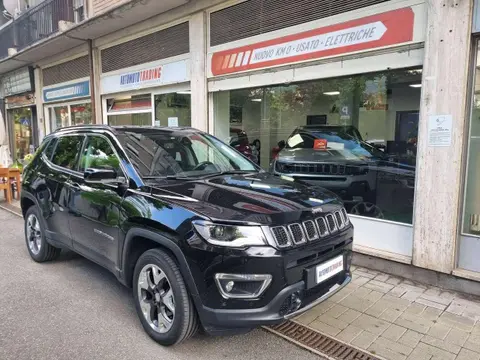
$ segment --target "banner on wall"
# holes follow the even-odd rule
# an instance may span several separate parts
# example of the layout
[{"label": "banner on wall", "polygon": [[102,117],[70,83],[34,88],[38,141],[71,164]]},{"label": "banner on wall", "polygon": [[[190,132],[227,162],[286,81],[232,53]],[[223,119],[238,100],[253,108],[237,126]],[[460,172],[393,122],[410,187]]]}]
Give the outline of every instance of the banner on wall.
[{"label": "banner on wall", "polygon": [[90,96],[90,84],[89,80],[83,81],[61,85],[58,85],[46,88],[43,89],[43,98],[45,103],[49,102],[58,101],[69,100],[77,98]]},{"label": "banner on wall", "polygon": [[187,59],[179,61],[163,64],[156,62],[145,64],[141,67],[136,66],[122,71],[112,75],[103,75],[101,81],[101,86],[102,94],[119,92],[159,86],[184,82],[189,81],[189,63]]},{"label": "banner on wall", "polygon": [[414,28],[414,13],[412,8],[408,7],[325,27],[315,29],[249,45],[214,53],[211,62],[211,71],[214,76],[287,64],[302,61],[318,59],[388,46],[411,42],[413,38]]}]

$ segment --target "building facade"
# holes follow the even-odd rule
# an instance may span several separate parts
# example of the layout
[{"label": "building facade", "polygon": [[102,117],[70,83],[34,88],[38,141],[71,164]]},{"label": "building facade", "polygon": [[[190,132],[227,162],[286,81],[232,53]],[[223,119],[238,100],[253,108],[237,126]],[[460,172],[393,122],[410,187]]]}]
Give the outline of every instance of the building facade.
[{"label": "building facade", "polygon": [[[361,253],[480,281],[480,192],[477,148],[480,77],[477,73],[477,8],[473,0],[458,1],[408,0],[329,1],[245,0],[100,1],[82,1],[82,16],[74,16],[80,3],[74,2],[51,21],[59,24],[50,36],[25,47],[14,42],[6,42],[8,49],[0,49],[0,74],[4,88],[12,72],[22,72],[19,60],[29,66],[30,88],[21,88],[23,94],[32,94],[33,104],[19,104],[20,112],[31,109],[31,143],[35,145],[46,134],[60,127],[88,123],[151,126],[191,126],[210,133],[235,146],[245,142],[255,151],[251,155],[262,168],[326,187],[342,196],[356,228],[355,251]],[[305,125],[323,129],[321,142],[291,134]],[[27,12],[0,29],[0,39],[18,23]],[[14,155],[23,147],[10,140]],[[9,136],[18,139],[14,124]],[[12,110],[5,91],[7,113]],[[294,149],[294,156],[288,156],[286,149]],[[28,11],[41,8],[42,3]]]}]

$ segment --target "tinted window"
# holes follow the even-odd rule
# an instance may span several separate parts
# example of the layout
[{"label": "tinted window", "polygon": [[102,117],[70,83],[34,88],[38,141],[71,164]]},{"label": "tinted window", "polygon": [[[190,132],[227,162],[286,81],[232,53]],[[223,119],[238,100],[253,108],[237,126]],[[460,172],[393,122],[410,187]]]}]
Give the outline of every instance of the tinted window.
[{"label": "tinted window", "polygon": [[85,169],[94,168],[96,169],[105,168],[115,169],[119,175],[121,173],[120,169],[119,160],[109,142],[106,138],[98,136],[89,136],[80,161],[79,171],[83,172]]},{"label": "tinted window", "polygon": [[54,164],[68,169],[75,170],[77,162],[78,154],[80,153],[84,138],[83,136],[64,136],[59,139],[52,160]]},{"label": "tinted window", "polygon": [[52,156],[56,143],[57,143],[57,139],[51,139],[47,145],[44,152],[45,157],[50,160]]}]

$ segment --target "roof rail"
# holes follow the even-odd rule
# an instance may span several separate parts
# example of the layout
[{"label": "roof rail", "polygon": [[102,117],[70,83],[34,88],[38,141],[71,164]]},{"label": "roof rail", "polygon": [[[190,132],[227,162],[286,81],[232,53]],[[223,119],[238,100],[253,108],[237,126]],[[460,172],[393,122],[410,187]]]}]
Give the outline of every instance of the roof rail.
[{"label": "roof rail", "polygon": [[111,126],[102,124],[86,124],[82,125],[75,125],[64,127],[59,128],[54,131],[56,133],[70,130],[74,130],[79,129],[77,130],[88,129],[103,129],[112,131],[114,130]]}]

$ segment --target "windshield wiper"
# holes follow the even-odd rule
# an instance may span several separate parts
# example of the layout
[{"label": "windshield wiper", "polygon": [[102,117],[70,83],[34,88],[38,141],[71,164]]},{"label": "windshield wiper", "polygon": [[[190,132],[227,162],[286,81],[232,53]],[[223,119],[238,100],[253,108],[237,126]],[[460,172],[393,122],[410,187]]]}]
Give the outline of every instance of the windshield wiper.
[{"label": "windshield wiper", "polygon": [[252,170],[229,170],[231,171],[226,171],[214,172],[209,174],[205,174],[202,178],[212,177],[213,176],[232,175],[237,175],[241,174],[243,175],[245,174],[258,173],[258,171]]},{"label": "windshield wiper", "polygon": [[177,180],[184,179],[182,180],[189,179],[193,179],[190,177],[185,176],[169,175],[165,175],[163,176],[143,176],[142,178],[145,180],[161,180],[165,179],[170,180]]}]

